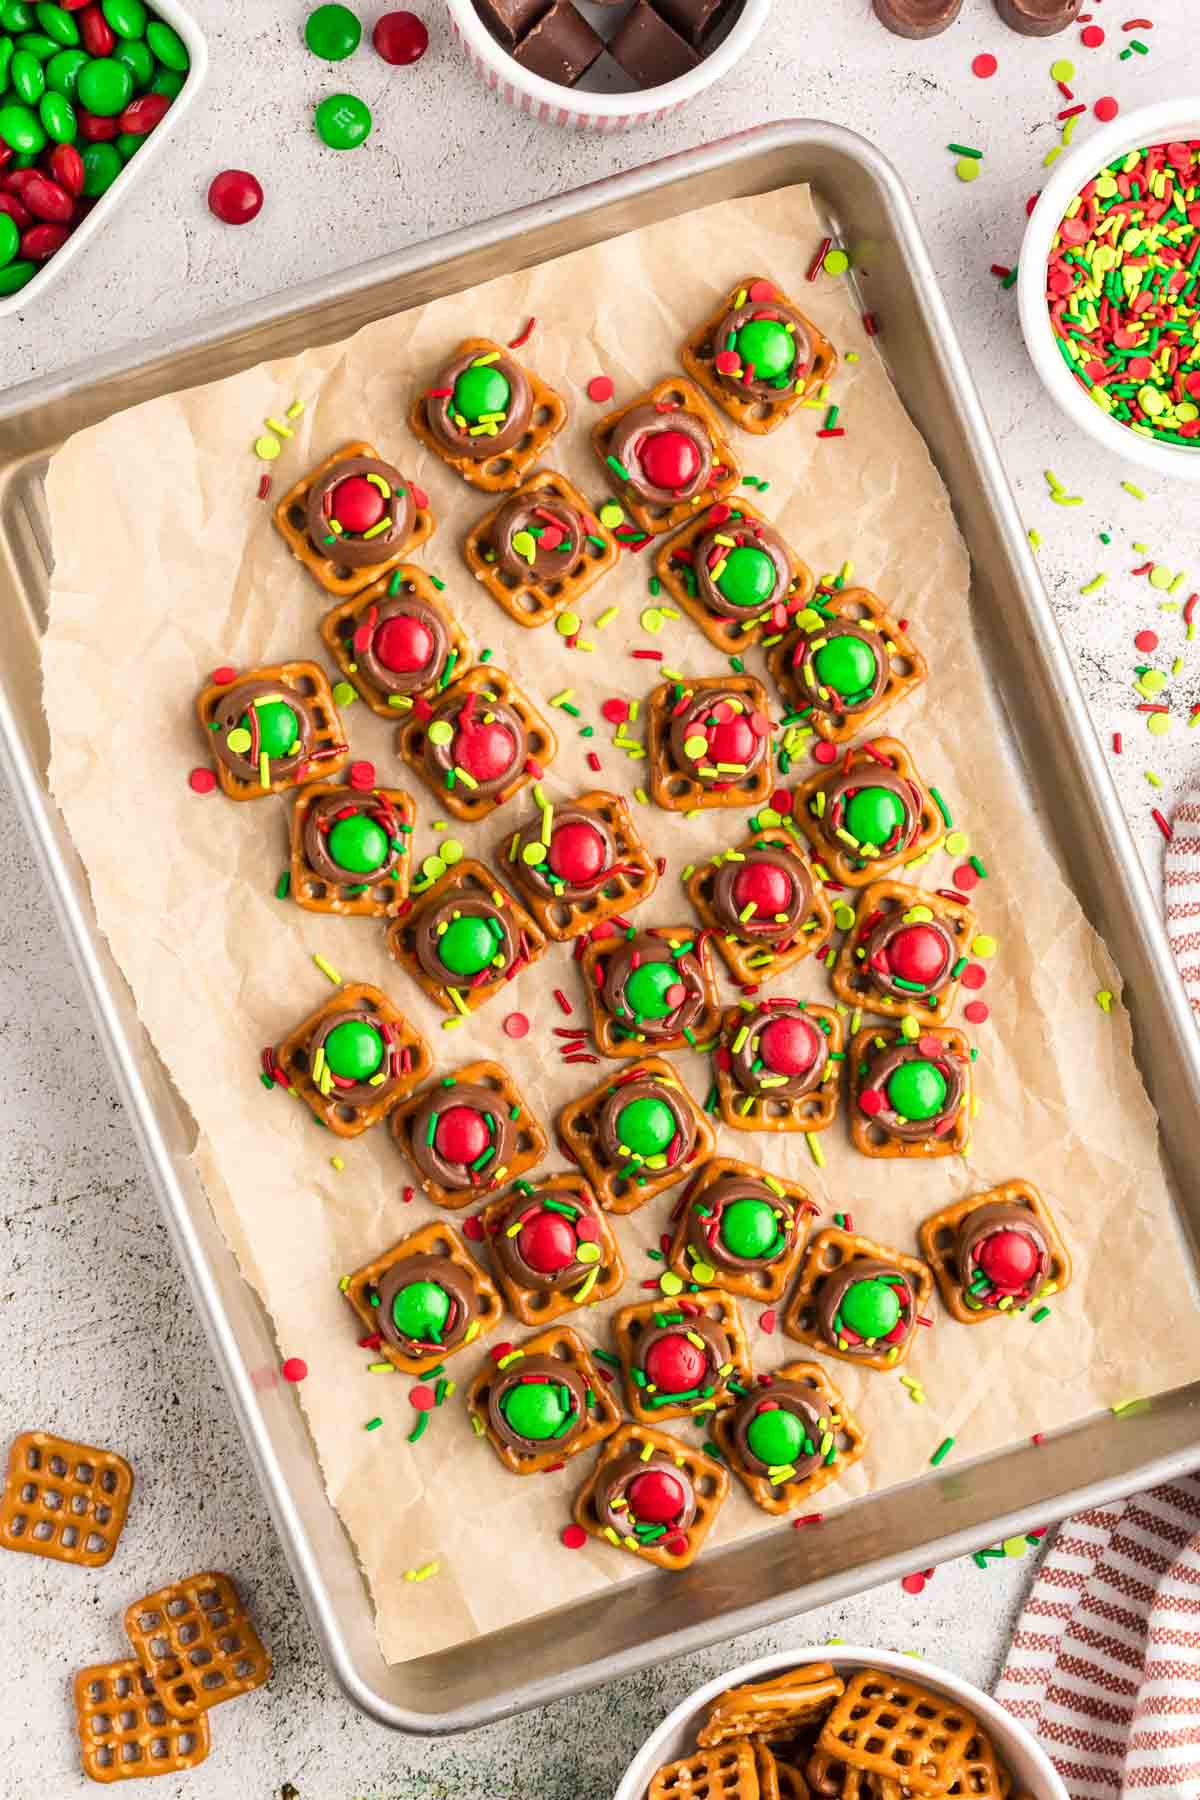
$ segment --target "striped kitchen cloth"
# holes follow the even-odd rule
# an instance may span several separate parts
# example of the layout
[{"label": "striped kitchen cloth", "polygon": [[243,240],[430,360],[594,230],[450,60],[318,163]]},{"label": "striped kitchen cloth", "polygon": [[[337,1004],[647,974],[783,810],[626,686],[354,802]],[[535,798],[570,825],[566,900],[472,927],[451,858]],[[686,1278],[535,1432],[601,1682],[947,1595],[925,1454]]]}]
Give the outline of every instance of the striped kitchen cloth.
[{"label": "striped kitchen cloth", "polygon": [[1200,1016],[1200,787],[1194,786],[1185,792],[1172,817],[1172,837],[1165,847],[1163,880],[1167,926],[1172,945],[1193,1008]]},{"label": "striped kitchen cloth", "polygon": [[1160,1800],[1196,1800],[1200,1792],[1200,1474],[1138,1496],[1078,1515],[1059,1527],[1020,1619],[995,1696],[1039,1740],[1075,1800],[1131,1800],[1134,1795]]}]

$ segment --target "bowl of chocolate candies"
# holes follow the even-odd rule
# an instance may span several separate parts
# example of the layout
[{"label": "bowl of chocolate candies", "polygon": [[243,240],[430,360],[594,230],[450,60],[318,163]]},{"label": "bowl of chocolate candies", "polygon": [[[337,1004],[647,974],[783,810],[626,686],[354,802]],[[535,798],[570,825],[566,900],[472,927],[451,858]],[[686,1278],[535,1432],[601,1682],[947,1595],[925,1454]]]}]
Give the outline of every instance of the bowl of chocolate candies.
[{"label": "bowl of chocolate candies", "polygon": [[454,29],[471,64],[488,86],[517,108],[545,122],[612,133],[665,117],[728,74],[754,41],[769,13],[771,0],[446,0]]}]

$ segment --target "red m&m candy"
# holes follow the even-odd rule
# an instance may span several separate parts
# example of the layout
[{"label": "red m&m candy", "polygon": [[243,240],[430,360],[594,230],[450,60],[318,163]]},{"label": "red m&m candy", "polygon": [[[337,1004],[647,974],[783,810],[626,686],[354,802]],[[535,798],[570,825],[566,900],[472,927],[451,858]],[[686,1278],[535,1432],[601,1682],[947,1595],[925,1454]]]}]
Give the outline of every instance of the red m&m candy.
[{"label": "red m&m candy", "polygon": [[395,66],[408,66],[421,59],[428,47],[428,31],[423,21],[414,13],[402,10],[384,14],[375,25],[372,36],[373,47],[385,61]]},{"label": "red m&m candy", "polygon": [[647,481],[656,487],[673,491],[681,489],[694,479],[700,467],[700,455],[692,439],[682,432],[668,429],[648,435],[643,441],[638,452],[639,460]]},{"label": "red m&m candy", "polygon": [[666,1470],[654,1469],[634,1477],[626,1490],[631,1513],[638,1522],[670,1525],[678,1518],[685,1504],[685,1491],[679,1479]]},{"label": "red m&m candy", "polygon": [[240,225],[250,222],[261,210],[264,198],[263,190],[257,178],[247,170],[227,169],[214,178],[208,190],[208,205],[213,214],[228,225]]}]

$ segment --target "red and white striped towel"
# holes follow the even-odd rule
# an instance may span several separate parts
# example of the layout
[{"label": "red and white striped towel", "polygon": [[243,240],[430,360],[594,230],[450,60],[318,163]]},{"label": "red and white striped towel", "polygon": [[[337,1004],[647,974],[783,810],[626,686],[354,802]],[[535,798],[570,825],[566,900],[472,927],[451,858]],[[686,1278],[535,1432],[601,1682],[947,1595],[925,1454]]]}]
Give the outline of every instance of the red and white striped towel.
[{"label": "red and white striped towel", "polygon": [[1165,846],[1163,878],[1167,928],[1178,964],[1194,1010],[1200,1015],[1200,786],[1194,786],[1185,792],[1172,817],[1173,838]]},{"label": "red and white striped towel", "polygon": [[1058,1530],[1023,1612],[995,1695],[1042,1743],[1074,1800],[1124,1800],[1149,1795],[1155,1800],[1196,1800],[1200,1792],[1200,1474],[1071,1519]]}]

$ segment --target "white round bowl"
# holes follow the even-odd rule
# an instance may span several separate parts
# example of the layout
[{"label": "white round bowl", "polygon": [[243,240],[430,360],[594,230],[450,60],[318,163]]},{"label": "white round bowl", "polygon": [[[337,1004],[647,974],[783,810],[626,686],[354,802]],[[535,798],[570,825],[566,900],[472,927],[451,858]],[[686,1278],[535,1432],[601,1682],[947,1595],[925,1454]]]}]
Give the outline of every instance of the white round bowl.
[{"label": "white round bowl", "polygon": [[1142,108],[1120,117],[1057,160],[1029,220],[1021,249],[1018,288],[1020,323],[1029,353],[1046,390],[1073,422],[1109,451],[1156,473],[1190,482],[1200,482],[1200,438],[1193,449],[1152,439],[1109,418],[1068,370],[1054,341],[1045,295],[1045,272],[1053,238],[1068,205],[1080,188],[1104,165],[1133,149],[1165,142],[1200,139],[1200,99],[1187,97]]},{"label": "white round bowl", "polygon": [[934,1664],[892,1652],[839,1645],[772,1653],[712,1679],[675,1708],[652,1734],[625,1771],[613,1800],[644,1800],[653,1773],[664,1764],[692,1753],[695,1731],[708,1704],[725,1689],[811,1662],[833,1662],[839,1673],[873,1667],[920,1681],[966,1707],[985,1726],[1000,1756],[1012,1772],[1015,1791],[1025,1790],[1036,1800],[1070,1800],[1066,1789],[1051,1763],[1032,1737],[999,1705],[971,1683]]},{"label": "white round bowl", "polygon": [[720,44],[694,70],[657,87],[629,93],[594,93],[554,84],[522,68],[490,33],[470,0],[445,0],[455,34],[477,74],[515,108],[540,120],[568,127],[614,133],[666,117],[727,74],[745,53],[766,21],[772,0],[745,0],[740,14]]}]

